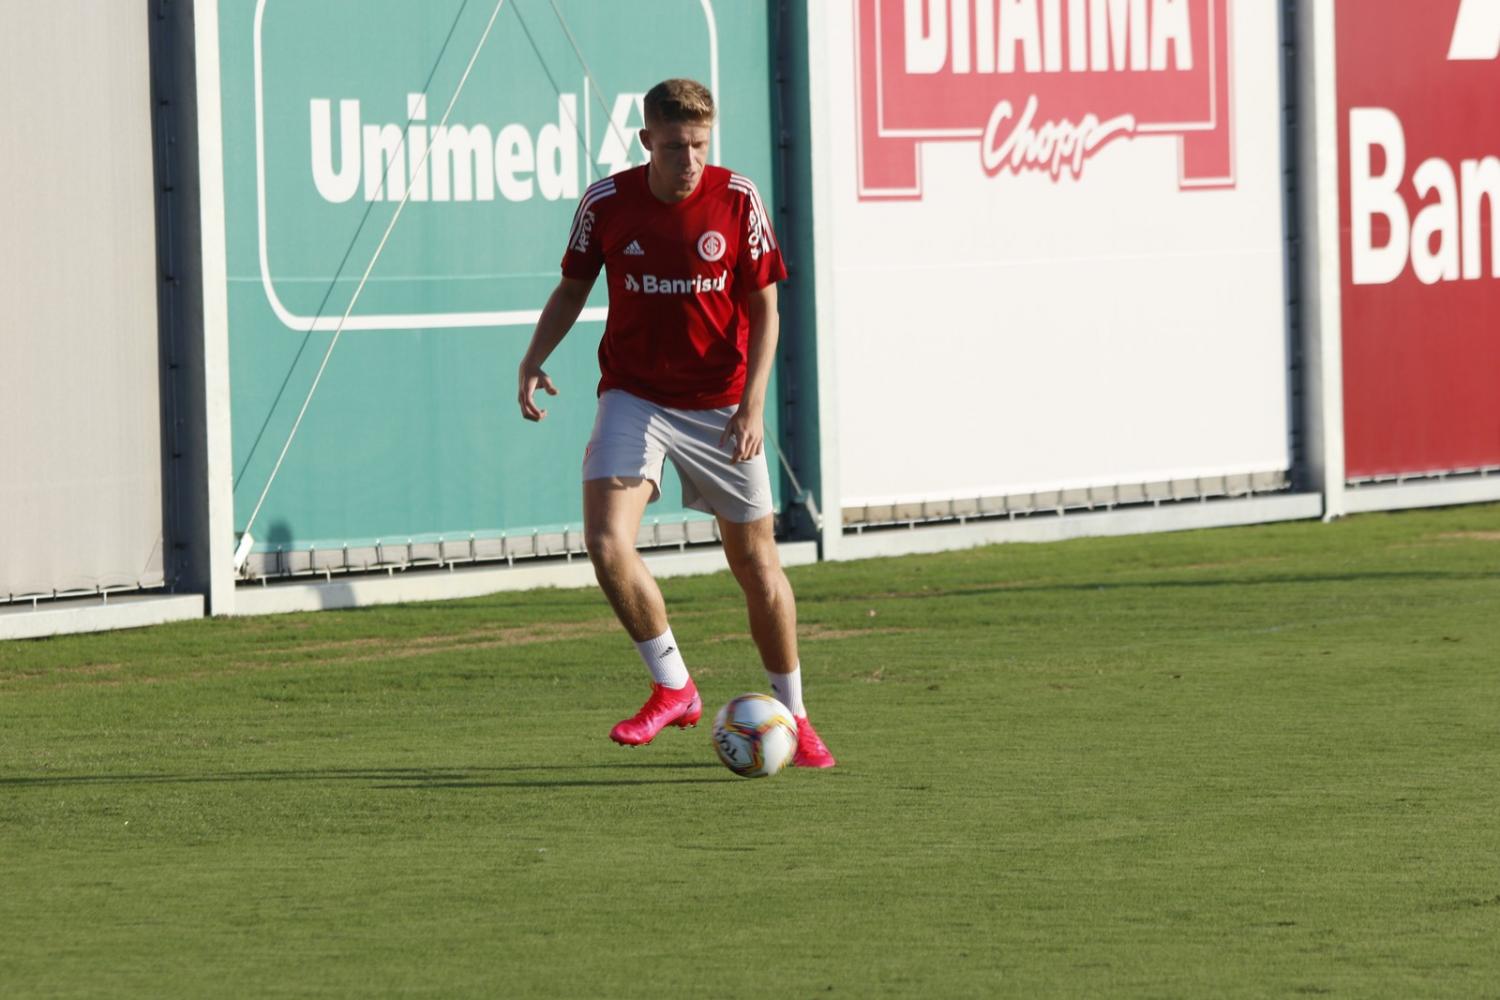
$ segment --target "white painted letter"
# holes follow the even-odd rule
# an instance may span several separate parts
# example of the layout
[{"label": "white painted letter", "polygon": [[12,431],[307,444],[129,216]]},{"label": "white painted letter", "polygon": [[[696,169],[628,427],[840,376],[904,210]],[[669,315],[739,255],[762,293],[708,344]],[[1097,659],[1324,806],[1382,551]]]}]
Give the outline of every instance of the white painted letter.
[{"label": "white painted letter", "polygon": [[[1405,268],[1410,237],[1408,212],[1398,189],[1404,172],[1405,156],[1404,132],[1399,120],[1390,110],[1382,108],[1352,108],[1349,117],[1352,281],[1356,284],[1386,284],[1396,279]],[[1375,215],[1384,215],[1390,223],[1390,239],[1384,247],[1373,246],[1372,223]],[[1372,173],[1372,157],[1376,146],[1383,150],[1386,162],[1384,172],[1378,175]]]},{"label": "white painted letter", "polygon": [[1491,277],[1500,278],[1500,214],[1496,210],[1500,205],[1500,158],[1488,156],[1480,160],[1463,160],[1460,165],[1462,200],[1463,273],[1465,279],[1479,279],[1483,273],[1483,251],[1481,222],[1483,201],[1488,200],[1489,206]]},{"label": "white painted letter", "polygon": [[1061,49],[1062,29],[1061,24],[1061,0],[1043,0],[1043,15],[1044,67],[1046,72],[1059,72],[1062,64]]},{"label": "white painted letter", "polygon": [[563,94],[558,97],[558,123],[544,125],[538,134],[536,155],[537,161],[537,178],[542,197],[547,200],[577,199],[579,191],[577,99],[575,94]]},{"label": "white painted letter", "polygon": [[1073,72],[1080,72],[1088,69],[1088,21],[1086,8],[1087,0],[1069,0],[1068,32],[1069,70]]},{"label": "white painted letter", "polygon": [[[992,74],[995,70],[996,36],[995,17],[995,0],[976,0],[974,27],[977,72]],[[1003,4],[1010,0],[1001,0]]]},{"label": "white painted letter", "polygon": [[365,178],[364,192],[366,201],[399,200],[406,188],[406,173],[403,155],[403,131],[399,125],[390,124],[383,126],[370,125],[363,128],[364,161],[363,166]]},{"label": "white painted letter", "polygon": [[1092,0],[1090,32],[1091,54],[1091,70],[1098,71],[1127,69],[1127,51],[1131,70],[1142,70],[1148,66],[1147,32],[1145,0]]},{"label": "white painted letter", "polygon": [[417,123],[426,121],[426,94],[414,93],[408,95],[408,118],[410,123],[407,138],[409,169],[411,176],[411,201],[422,202],[429,199],[429,165],[427,161],[427,126]]},{"label": "white painted letter", "polygon": [[1150,65],[1152,70],[1162,70],[1167,68],[1167,47],[1172,46],[1174,69],[1185,71],[1193,69],[1193,53],[1188,4],[1187,0],[1155,0],[1151,20],[1151,44]]},{"label": "white painted letter", "polygon": [[490,180],[494,174],[494,147],[488,126],[482,124],[471,127],[460,125],[432,128],[430,163],[432,164],[433,201],[448,201],[452,182],[452,200],[462,202],[474,200],[489,201],[494,199],[494,187]]},{"label": "white painted letter", "polygon": [[951,45],[952,70],[956,74],[970,72],[970,42],[969,0],[953,0],[950,8],[952,16]]},{"label": "white painted letter", "polygon": [[[905,0],[905,67],[908,74],[930,74],[939,72],[947,59],[947,0]],[[924,9],[928,31],[923,31]]]},{"label": "white painted letter", "polygon": [[999,71],[1003,73],[1015,72],[1015,61],[1016,45],[1020,43],[1025,70],[1031,74],[1040,70],[1040,31],[1038,19],[1038,11],[1035,0],[1001,0],[1001,13],[999,49]]},{"label": "white painted letter", "polygon": [[494,163],[495,177],[501,193],[508,201],[528,201],[533,194],[534,184],[528,175],[534,171],[535,166],[534,151],[531,136],[522,124],[509,124],[501,129],[496,139]]},{"label": "white painted letter", "polygon": [[[1425,285],[1445,280],[1458,280],[1460,272],[1458,200],[1457,183],[1451,166],[1444,160],[1434,157],[1423,162],[1413,174],[1413,183],[1419,198],[1425,199],[1430,192],[1437,191],[1437,201],[1422,208],[1413,219],[1410,240],[1410,252],[1414,273]],[[1434,234],[1437,238],[1436,250],[1431,246]]]},{"label": "white painted letter", "polygon": [[340,167],[336,173],[332,168],[331,103],[328,99],[313,99],[310,104],[312,170],[317,191],[325,200],[335,203],[342,203],[353,197],[358,188],[360,173],[360,102],[356,100],[340,100]]}]

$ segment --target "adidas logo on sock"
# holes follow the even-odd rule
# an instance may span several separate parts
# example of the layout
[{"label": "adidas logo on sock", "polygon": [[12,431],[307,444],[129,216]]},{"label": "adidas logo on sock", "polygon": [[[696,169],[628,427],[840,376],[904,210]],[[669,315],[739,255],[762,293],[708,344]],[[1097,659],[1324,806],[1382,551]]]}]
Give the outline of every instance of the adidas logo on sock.
[{"label": "adidas logo on sock", "polygon": [[623,251],[624,255],[644,256],[645,252],[637,241],[632,240],[628,246]]}]

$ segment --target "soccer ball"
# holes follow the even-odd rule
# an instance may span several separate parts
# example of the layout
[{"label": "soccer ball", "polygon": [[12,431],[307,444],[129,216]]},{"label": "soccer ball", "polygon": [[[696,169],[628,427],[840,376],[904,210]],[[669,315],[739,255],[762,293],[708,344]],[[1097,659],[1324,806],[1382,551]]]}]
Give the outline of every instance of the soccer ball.
[{"label": "soccer ball", "polygon": [[790,762],[797,748],[797,726],[791,712],[775,698],[762,694],[752,693],[739,696],[726,703],[717,713],[712,730],[713,741],[720,760],[732,771],[744,777],[761,777],[775,775]]}]

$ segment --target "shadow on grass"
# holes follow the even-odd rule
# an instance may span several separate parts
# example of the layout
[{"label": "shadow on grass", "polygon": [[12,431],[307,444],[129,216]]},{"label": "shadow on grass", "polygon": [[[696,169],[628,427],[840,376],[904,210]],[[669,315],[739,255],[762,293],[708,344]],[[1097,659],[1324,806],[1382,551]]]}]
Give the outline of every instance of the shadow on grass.
[{"label": "shadow on grass", "polygon": [[722,776],[710,778],[644,779],[624,778],[613,780],[523,780],[495,781],[424,781],[376,785],[371,787],[384,790],[520,788],[557,788],[590,787],[603,788],[648,785],[672,785],[718,783],[735,780],[727,771]]},{"label": "shadow on grass", "polygon": [[1323,586],[1354,583],[1399,582],[1500,582],[1500,572],[1476,571],[1373,571],[1335,574],[1275,575],[1248,577],[1084,581],[1073,583],[934,584],[928,591],[872,591],[861,593],[841,592],[837,595],[812,591],[798,596],[801,603],[844,603],[890,598],[922,600],[940,598],[1004,595],[1010,596],[1037,593],[1084,593],[1122,591],[1186,590],[1295,585]]},{"label": "shadow on grass", "polygon": [[[710,762],[665,762],[621,761],[612,763],[512,765],[487,767],[433,768],[333,768],[298,770],[273,770],[196,774],[132,774],[58,775],[0,778],[0,788],[9,789],[102,785],[331,781],[379,782],[371,787],[386,789],[534,787],[606,787],[630,785],[703,783],[732,777],[718,764]],[[571,779],[525,778],[514,780],[497,780],[498,775],[599,770],[718,771],[723,774],[713,777],[682,777]]]}]

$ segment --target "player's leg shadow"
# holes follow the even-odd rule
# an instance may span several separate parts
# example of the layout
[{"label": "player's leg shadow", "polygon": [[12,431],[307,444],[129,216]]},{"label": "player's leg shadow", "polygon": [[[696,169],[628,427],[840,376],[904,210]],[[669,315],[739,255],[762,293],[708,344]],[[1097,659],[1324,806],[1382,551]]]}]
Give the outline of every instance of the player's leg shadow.
[{"label": "player's leg shadow", "polygon": [[[507,764],[494,766],[329,768],[254,770],[239,772],[90,774],[0,777],[0,787],[15,791],[36,788],[95,785],[316,782],[337,781],[377,782],[373,787],[386,788],[502,786],[507,784],[528,785],[546,784],[545,779],[501,780],[499,776],[632,769],[638,772],[683,771],[723,771],[716,762],[623,760],[611,762],[590,762],[574,764]],[[695,779],[635,778],[632,783],[668,783]],[[594,783],[604,786],[628,782],[598,778]],[[559,783],[587,784],[581,779]]]},{"label": "player's leg shadow", "polygon": [[371,787],[382,790],[421,790],[432,789],[473,790],[507,788],[606,788],[627,786],[695,784],[716,783],[735,780],[734,776],[723,768],[717,768],[722,774],[714,777],[656,778],[636,778],[622,777],[615,779],[529,779],[450,781],[424,781],[376,785]]},{"label": "player's leg shadow", "polygon": [[[447,789],[524,788],[610,787],[627,785],[684,784],[722,781],[731,776],[719,764],[708,761],[694,762],[672,761],[657,762],[625,760],[574,765],[545,764],[539,765],[511,765],[471,769],[461,776],[447,775],[410,775],[374,787],[388,790],[439,788]],[[618,772],[619,777],[564,777],[560,772],[598,771],[607,770]],[[683,776],[669,776],[662,772],[675,772]],[[625,771],[634,772],[634,776],[626,777]],[[716,772],[711,778],[706,772]]]}]

